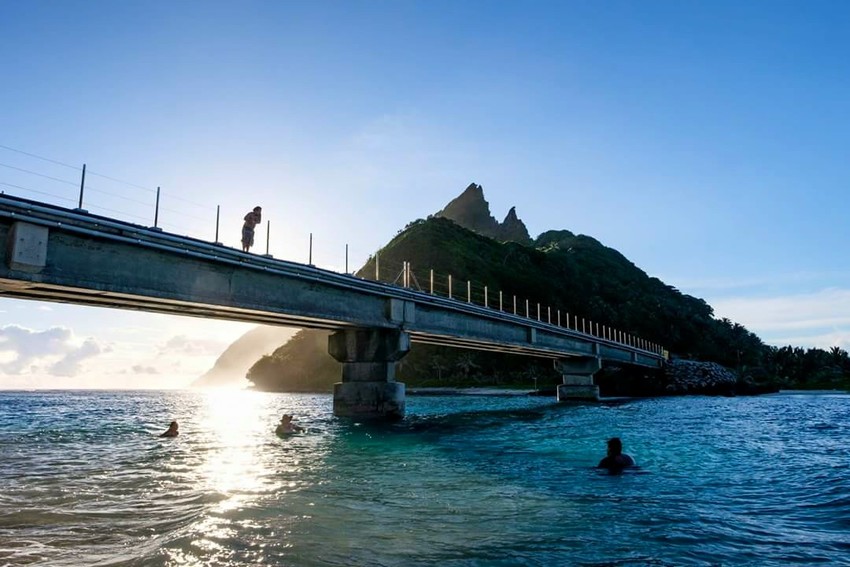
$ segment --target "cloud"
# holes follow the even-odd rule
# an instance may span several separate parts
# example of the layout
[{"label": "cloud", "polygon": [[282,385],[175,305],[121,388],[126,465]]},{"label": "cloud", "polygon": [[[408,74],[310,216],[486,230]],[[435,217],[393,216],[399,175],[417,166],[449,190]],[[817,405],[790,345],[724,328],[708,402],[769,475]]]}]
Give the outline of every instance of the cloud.
[{"label": "cloud", "polygon": [[152,375],[159,374],[158,370],[152,366],[144,366],[137,364],[138,365],[133,365],[131,369],[133,374],[147,374]]},{"label": "cloud", "polygon": [[850,344],[850,289],[829,288],[812,293],[766,297],[727,297],[710,300],[717,317],[726,317],[743,325],[772,344],[803,346],[826,348]]},{"label": "cloud", "polygon": [[742,323],[754,329],[788,330],[793,329],[813,329],[839,325],[850,325],[850,290],[831,288],[813,293],[771,297],[735,297],[716,299],[712,303],[718,316],[725,316]]},{"label": "cloud", "polygon": [[807,335],[783,335],[774,338],[768,342],[777,346],[802,346],[808,348],[818,348],[826,350],[836,346],[850,352],[850,330],[833,330],[826,332]]},{"label": "cloud", "polygon": [[159,346],[159,355],[172,355],[176,354],[192,356],[203,356],[218,355],[227,347],[229,343],[218,340],[208,339],[192,339],[185,335],[177,335],[172,337],[165,343]]},{"label": "cloud", "polygon": [[8,325],[0,329],[0,373],[7,374],[37,373],[46,367],[47,373],[57,376],[75,376],[80,370],[80,362],[106,351],[94,338],[88,338],[80,344],[69,328],[55,327],[42,331],[36,331],[15,325]]},{"label": "cloud", "polygon": [[75,376],[79,373],[81,367],[80,363],[84,360],[100,354],[103,350],[99,344],[92,338],[87,338],[80,347],[67,353],[63,358],[49,367],[48,371],[51,375],[68,377]]}]

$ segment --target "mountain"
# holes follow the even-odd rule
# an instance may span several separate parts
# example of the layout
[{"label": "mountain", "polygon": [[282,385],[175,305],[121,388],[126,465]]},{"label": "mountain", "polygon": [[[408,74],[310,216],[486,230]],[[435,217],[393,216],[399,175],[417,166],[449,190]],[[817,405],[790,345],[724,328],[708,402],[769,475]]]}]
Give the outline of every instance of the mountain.
[{"label": "mountain", "polygon": [[292,337],[296,333],[295,329],[284,327],[258,326],[244,334],[227,348],[218,358],[211,369],[194,381],[190,386],[200,387],[245,386],[246,381],[245,377],[249,368],[255,363],[258,358],[273,351],[277,347]]},{"label": "mountain", "polygon": [[[482,305],[486,285],[489,305],[495,306],[501,291],[505,310],[513,310],[515,296],[519,313],[524,311],[527,301],[532,314],[540,303],[543,316],[569,313],[571,318],[585,318],[659,344],[677,357],[715,363],[734,370],[760,388],[769,386],[777,378],[788,387],[808,380],[808,387],[846,384],[850,375],[850,358],[846,352],[766,347],[758,337],[736,322],[715,318],[711,307],[704,300],[690,296],[645,273],[617,251],[591,237],[564,230],[549,230],[532,240],[513,208],[502,224],[492,217],[480,185],[471,184],[435,216],[412,222],[379,251],[382,281],[394,282],[406,261],[412,266],[414,286],[430,287],[430,275],[434,274],[434,293],[447,296],[449,276],[453,279],[453,297],[465,299],[469,280],[473,301]],[[461,349],[413,344],[410,353],[401,360],[397,374],[409,387],[495,385],[551,387],[560,382],[549,361]],[[258,389],[285,391],[329,391],[340,376],[340,367],[327,353],[327,332],[303,330],[288,343],[254,363],[247,375]],[[635,368],[607,369],[596,375],[603,395],[654,395],[669,391],[670,382]],[[358,277],[375,279],[376,260],[373,256],[357,273]]]}]

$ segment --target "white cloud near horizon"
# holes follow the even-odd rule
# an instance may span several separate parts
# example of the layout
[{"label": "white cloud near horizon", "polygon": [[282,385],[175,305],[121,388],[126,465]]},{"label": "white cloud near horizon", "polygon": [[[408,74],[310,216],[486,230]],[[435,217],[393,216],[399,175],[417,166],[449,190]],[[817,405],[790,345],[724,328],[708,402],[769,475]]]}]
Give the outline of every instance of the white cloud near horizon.
[{"label": "white cloud near horizon", "polygon": [[109,350],[101,345],[96,339],[89,337],[81,343],[70,329],[63,327],[53,327],[43,331],[36,331],[16,325],[8,325],[0,328],[0,374],[15,375],[30,373],[45,372],[50,375],[65,377],[76,376],[80,371],[82,362]]},{"label": "white cloud near horizon", "polygon": [[55,376],[69,377],[76,376],[81,371],[81,363],[85,360],[105,351],[94,338],[87,338],[81,346],[65,354],[63,358],[53,364],[48,368],[48,372]]},{"label": "white cloud near horizon", "polygon": [[850,343],[850,289],[827,288],[816,292],[768,297],[721,297],[710,300],[717,318],[726,317],[743,325],[770,344],[825,348],[833,346],[847,347]]}]

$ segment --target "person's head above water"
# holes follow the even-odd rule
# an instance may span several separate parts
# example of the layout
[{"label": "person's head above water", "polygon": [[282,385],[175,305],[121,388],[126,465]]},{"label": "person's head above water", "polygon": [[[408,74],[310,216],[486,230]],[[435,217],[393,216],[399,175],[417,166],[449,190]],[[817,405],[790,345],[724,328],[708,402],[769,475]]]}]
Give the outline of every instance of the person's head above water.
[{"label": "person's head above water", "polygon": [[168,429],[164,433],[159,436],[161,437],[174,437],[178,435],[178,424],[176,421],[172,421],[169,425]]},{"label": "person's head above water", "polygon": [[607,441],[608,453],[609,456],[614,456],[622,454],[622,443],[621,439],[617,437],[613,437]]},{"label": "person's head above water", "polygon": [[634,458],[622,452],[622,441],[617,437],[607,440],[607,456],[602,459],[597,467],[601,468],[605,468],[614,473],[620,473],[624,468],[635,466]]},{"label": "person's head above water", "polygon": [[262,208],[259,206],[257,206],[253,208],[254,213],[255,212],[261,212]]}]

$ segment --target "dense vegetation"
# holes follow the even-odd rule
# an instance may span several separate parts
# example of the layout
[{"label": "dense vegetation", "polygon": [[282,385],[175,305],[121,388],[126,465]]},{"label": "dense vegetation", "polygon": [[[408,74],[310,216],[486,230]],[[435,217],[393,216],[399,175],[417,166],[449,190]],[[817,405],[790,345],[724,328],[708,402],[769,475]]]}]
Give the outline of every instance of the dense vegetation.
[{"label": "dense vegetation", "polygon": [[[403,262],[411,262],[413,277],[410,284],[429,290],[431,269],[434,273],[434,290],[441,295],[448,295],[448,274],[453,275],[453,296],[467,300],[467,280],[472,281],[472,300],[483,304],[485,285],[488,291],[488,305],[497,305],[500,290],[507,310],[513,309],[513,296],[517,297],[522,313],[527,299],[535,315],[538,302],[546,314],[546,308],[597,322],[662,345],[674,356],[716,362],[738,372],[744,380],[760,385],[818,388],[848,387],[850,360],[846,351],[767,346],[754,334],[727,319],[716,319],[707,302],[687,295],[640,270],[616,250],[606,247],[593,238],[564,230],[544,232],[530,246],[512,242],[499,242],[464,228],[443,217],[412,222],[378,253],[380,280],[400,281]],[[410,354],[402,360],[398,374],[409,386],[464,385],[532,385],[536,379],[542,388],[561,379],[543,360],[415,344]],[[340,374],[339,366],[327,353],[327,332],[301,331],[292,341],[257,362],[247,376],[261,390],[329,390]],[[374,280],[376,273],[376,258],[372,257],[357,275]]]}]

